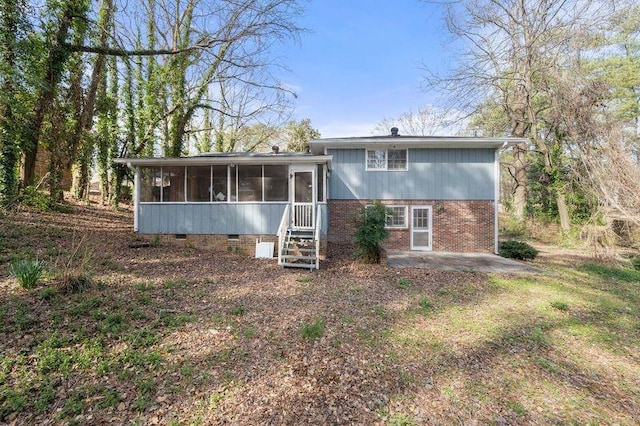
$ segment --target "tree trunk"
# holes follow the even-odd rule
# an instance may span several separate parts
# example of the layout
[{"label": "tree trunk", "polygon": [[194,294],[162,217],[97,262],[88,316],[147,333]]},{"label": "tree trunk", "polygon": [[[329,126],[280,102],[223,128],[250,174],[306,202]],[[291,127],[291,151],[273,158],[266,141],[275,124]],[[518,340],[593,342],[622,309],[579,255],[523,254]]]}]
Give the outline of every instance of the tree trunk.
[{"label": "tree trunk", "polygon": [[514,214],[517,220],[522,221],[525,219],[526,205],[526,188],[527,184],[526,167],[526,155],[527,149],[526,144],[522,143],[515,146],[514,149],[514,154],[513,175],[515,183],[515,188],[513,198]]},{"label": "tree trunk", "polygon": [[22,184],[24,187],[33,185],[35,178],[35,168],[39,141],[46,111],[51,109],[56,89],[69,54],[65,46],[72,20],[76,13],[73,0],[67,2],[57,30],[54,43],[49,50],[46,62],[47,66],[42,86],[38,94],[31,121],[27,126],[28,130],[23,148],[24,155],[22,160],[21,171]]},{"label": "tree trunk", "polygon": [[557,205],[560,222],[561,228],[565,232],[570,230],[570,219],[565,195],[564,190],[557,190]]},{"label": "tree trunk", "polygon": [[16,51],[16,36],[18,24],[18,17],[20,13],[19,6],[14,2],[4,0],[1,9],[0,33],[2,37],[1,41],[3,48],[2,60],[7,68],[4,76],[3,95],[0,107],[0,205],[7,206],[15,201],[17,194],[17,177],[16,173],[18,161],[18,148],[16,142],[16,136],[12,103],[15,95]]}]

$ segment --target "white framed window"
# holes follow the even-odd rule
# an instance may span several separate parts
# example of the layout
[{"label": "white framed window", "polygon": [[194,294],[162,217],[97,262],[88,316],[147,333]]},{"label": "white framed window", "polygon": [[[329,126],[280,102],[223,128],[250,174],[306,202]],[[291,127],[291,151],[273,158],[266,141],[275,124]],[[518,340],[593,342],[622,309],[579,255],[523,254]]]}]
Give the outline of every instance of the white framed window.
[{"label": "white framed window", "polygon": [[408,168],[408,149],[379,149],[377,150],[366,150],[366,171],[406,171]]},{"label": "white framed window", "polygon": [[403,228],[407,228],[408,225],[407,216],[408,209],[407,206],[401,205],[391,205],[387,206],[392,213],[388,215],[387,214],[387,218],[385,227],[394,229]]},{"label": "white framed window", "polygon": [[[405,205],[383,205],[390,210],[390,214],[387,215],[386,218],[385,228],[397,229],[406,228],[408,227],[408,221],[407,217],[408,211],[408,207]],[[365,208],[369,208],[373,206],[372,204],[368,204]]]}]

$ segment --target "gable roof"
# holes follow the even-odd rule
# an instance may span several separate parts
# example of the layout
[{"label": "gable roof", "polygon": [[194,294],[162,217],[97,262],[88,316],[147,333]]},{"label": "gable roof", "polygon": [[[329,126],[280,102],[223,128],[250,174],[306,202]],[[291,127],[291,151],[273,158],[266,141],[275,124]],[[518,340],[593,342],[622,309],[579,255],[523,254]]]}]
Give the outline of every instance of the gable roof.
[{"label": "gable roof", "polygon": [[529,140],[525,138],[499,137],[491,137],[437,136],[399,136],[385,135],[383,136],[353,137],[346,137],[315,139],[310,141],[310,145],[312,153],[318,155],[325,153],[325,149],[375,149],[398,148],[472,148],[480,149],[484,148],[497,149],[503,148],[521,143],[525,143]]}]

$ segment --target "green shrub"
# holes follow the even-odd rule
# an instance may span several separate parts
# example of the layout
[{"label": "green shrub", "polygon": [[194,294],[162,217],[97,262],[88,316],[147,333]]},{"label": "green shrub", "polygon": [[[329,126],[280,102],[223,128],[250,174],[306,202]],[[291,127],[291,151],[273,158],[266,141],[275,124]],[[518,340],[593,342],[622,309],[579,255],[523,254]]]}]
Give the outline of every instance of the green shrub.
[{"label": "green shrub", "polygon": [[640,271],[640,256],[636,256],[631,258],[631,263],[634,269]]},{"label": "green shrub", "polygon": [[381,242],[387,238],[389,234],[385,227],[387,216],[392,214],[391,210],[383,205],[380,201],[376,200],[373,205],[368,206],[360,211],[356,218],[356,228],[355,239],[357,246],[356,254],[360,259],[366,263],[379,263],[382,249]]},{"label": "green shrub", "polygon": [[512,240],[508,240],[500,243],[499,250],[499,255],[506,258],[525,260],[533,259],[537,256],[538,252],[535,248],[528,244],[524,242]]},{"label": "green shrub", "polygon": [[33,186],[26,186],[23,190],[20,196],[19,200],[22,204],[33,208],[40,211],[50,211],[52,204],[50,197],[45,193],[37,189]]},{"label": "green shrub", "polygon": [[122,202],[127,203],[131,203],[133,199],[133,187],[131,186],[126,185],[122,185],[120,191],[120,196],[119,201]]},{"label": "green shrub", "polygon": [[29,289],[34,288],[43,275],[46,270],[46,263],[37,259],[18,259],[13,261],[12,261],[9,267],[9,271],[10,275],[17,279],[21,287]]}]

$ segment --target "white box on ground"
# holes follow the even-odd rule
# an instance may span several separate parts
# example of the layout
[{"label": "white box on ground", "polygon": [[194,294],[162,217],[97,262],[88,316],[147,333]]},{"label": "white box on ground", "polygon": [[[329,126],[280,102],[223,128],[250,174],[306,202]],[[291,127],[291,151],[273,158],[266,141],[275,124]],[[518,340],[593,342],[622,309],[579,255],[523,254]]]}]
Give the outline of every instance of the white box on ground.
[{"label": "white box on ground", "polygon": [[255,254],[255,258],[261,258],[272,259],[274,250],[275,244],[274,242],[260,242],[257,238],[256,243]]}]

